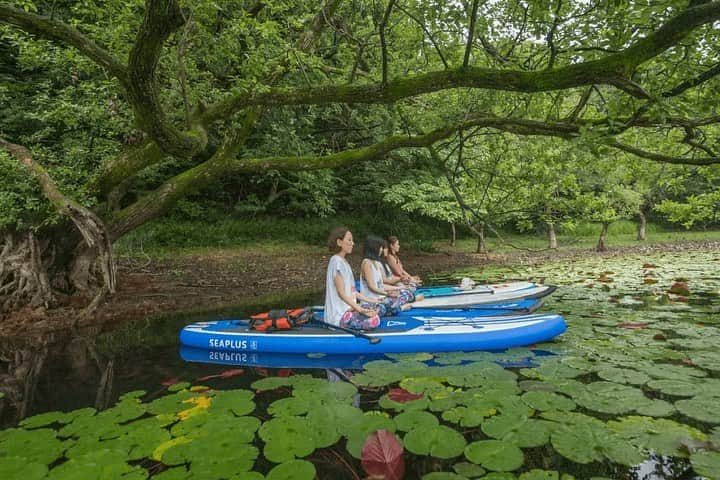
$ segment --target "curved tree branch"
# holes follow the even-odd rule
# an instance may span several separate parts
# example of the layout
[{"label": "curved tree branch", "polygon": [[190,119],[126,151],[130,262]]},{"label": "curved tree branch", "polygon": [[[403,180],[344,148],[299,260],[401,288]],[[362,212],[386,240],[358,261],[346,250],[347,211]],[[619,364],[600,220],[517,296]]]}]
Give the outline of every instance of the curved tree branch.
[{"label": "curved tree branch", "polygon": [[177,0],[146,0],[146,11],[143,23],[138,31],[134,45],[130,52],[128,67],[129,72],[128,95],[140,127],[150,135],[166,153],[181,158],[190,157],[204,147],[207,141],[206,132],[197,125],[190,134],[177,130],[166,117],[160,99],[156,75],[157,66],[165,40],[176,30],[185,24],[186,18],[181,10]]},{"label": "curved tree branch", "polygon": [[720,19],[720,0],[684,10],[657,30],[618,53],[608,55],[604,58],[542,71],[529,71],[499,70],[475,67],[461,68],[393,79],[386,84],[348,85],[332,85],[306,89],[278,88],[259,93],[245,93],[232,96],[209,107],[203,115],[202,122],[206,125],[225,118],[237,111],[252,105],[286,105],[348,103],[390,103],[406,98],[447,89],[463,87],[525,92],[536,92],[558,90],[594,84],[605,84],[612,85],[640,98],[648,98],[648,94],[628,78],[637,66],[654,57],[676,44],[694,29]]},{"label": "curved tree branch", "polygon": [[122,63],[108,52],[100,47],[76,29],[62,22],[47,16],[39,15],[21,10],[4,3],[0,3],[0,23],[13,25],[27,32],[74,47],[119,80],[126,88],[128,84],[128,71]]},{"label": "curved tree branch", "polygon": [[608,145],[615,148],[635,155],[639,157],[659,162],[674,164],[695,165],[700,165],[700,166],[720,163],[720,156],[695,158],[675,157],[647,151],[616,141],[608,143]]}]

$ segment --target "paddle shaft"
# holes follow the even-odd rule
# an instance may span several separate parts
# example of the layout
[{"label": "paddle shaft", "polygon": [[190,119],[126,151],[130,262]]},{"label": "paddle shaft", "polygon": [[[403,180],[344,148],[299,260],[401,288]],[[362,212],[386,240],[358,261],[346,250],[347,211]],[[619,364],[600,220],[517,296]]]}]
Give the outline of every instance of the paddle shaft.
[{"label": "paddle shaft", "polygon": [[327,328],[338,330],[369,341],[372,344],[376,344],[381,342],[381,338],[377,337],[373,337],[353,329],[334,325],[317,319],[313,319],[313,323],[316,323],[324,326]]}]

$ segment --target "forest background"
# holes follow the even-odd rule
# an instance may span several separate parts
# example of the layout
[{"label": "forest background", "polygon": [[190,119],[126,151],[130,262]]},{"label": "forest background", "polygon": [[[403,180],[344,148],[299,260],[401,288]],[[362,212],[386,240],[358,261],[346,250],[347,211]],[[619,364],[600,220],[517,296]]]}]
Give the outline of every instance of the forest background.
[{"label": "forest background", "polygon": [[291,251],[298,245],[322,245],[330,226],[348,224],[360,238],[367,233],[399,235],[408,247],[432,252],[440,241],[470,238],[460,249],[486,251],[488,236],[497,244],[554,249],[563,244],[591,244],[604,251],[611,231],[639,238],[670,230],[712,231],[720,225],[720,81],[720,1],[660,1],[656,2],[539,0],[516,2],[496,0],[451,2],[330,0],[319,4],[289,0],[208,2],[149,1],[31,1],[0,2],[0,312],[71,305],[91,313],[118,289],[117,256],[175,258],[180,250],[221,247]]}]

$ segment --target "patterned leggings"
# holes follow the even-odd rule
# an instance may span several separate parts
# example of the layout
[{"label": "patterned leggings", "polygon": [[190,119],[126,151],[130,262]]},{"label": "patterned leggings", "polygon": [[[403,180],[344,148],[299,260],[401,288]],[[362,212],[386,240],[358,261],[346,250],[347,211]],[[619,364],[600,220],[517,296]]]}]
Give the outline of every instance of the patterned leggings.
[{"label": "patterned leggings", "polygon": [[363,308],[372,308],[377,309],[377,314],[381,317],[397,315],[402,306],[414,300],[414,295],[410,289],[400,289],[397,297],[386,297],[382,304],[364,304]]},{"label": "patterned leggings", "polygon": [[[343,313],[340,324],[343,327],[361,330],[370,330],[378,327],[380,323],[380,319],[377,314],[371,317],[369,317],[358,312],[348,310],[344,315]],[[364,305],[363,308],[371,308],[375,305]]]}]

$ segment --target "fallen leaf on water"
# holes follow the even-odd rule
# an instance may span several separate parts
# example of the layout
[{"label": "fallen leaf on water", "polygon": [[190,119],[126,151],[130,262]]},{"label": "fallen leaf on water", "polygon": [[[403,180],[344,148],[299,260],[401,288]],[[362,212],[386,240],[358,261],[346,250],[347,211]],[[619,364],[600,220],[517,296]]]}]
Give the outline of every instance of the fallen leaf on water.
[{"label": "fallen leaf on water", "polygon": [[689,287],[687,283],[683,281],[677,281],[670,287],[669,292],[678,295],[685,296],[689,296],[690,292]]},{"label": "fallen leaf on water", "polygon": [[656,265],[649,263],[644,263],[642,266],[643,269],[648,269],[657,268],[657,265]]},{"label": "fallen leaf on water", "polygon": [[405,467],[403,457],[403,447],[392,432],[385,430],[378,430],[368,437],[363,446],[361,456],[361,462],[363,467],[368,474],[373,477],[382,478],[386,480],[400,480],[404,478]]},{"label": "fallen leaf on water", "polygon": [[210,375],[198,378],[197,381],[205,381],[209,379],[220,378],[228,378],[244,374],[244,369],[230,369],[224,371],[219,374]]},{"label": "fallen leaf on water", "polygon": [[402,388],[391,388],[388,393],[388,398],[396,402],[403,403],[423,398],[425,394],[413,394]]},{"label": "fallen leaf on water", "polygon": [[648,325],[647,323],[631,322],[625,322],[618,325],[618,328],[633,329],[645,329],[649,326]]}]

